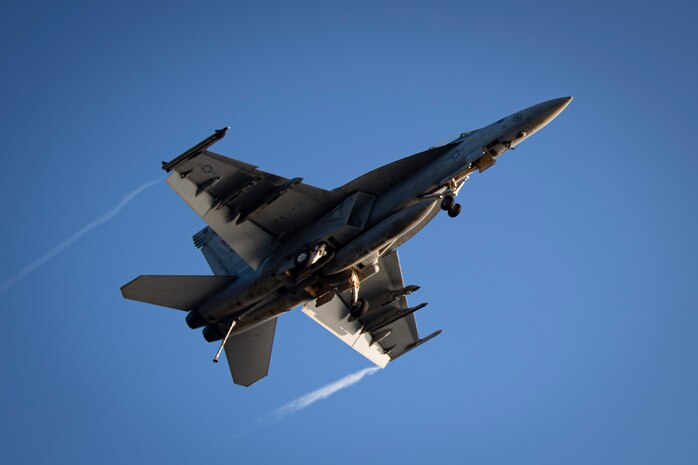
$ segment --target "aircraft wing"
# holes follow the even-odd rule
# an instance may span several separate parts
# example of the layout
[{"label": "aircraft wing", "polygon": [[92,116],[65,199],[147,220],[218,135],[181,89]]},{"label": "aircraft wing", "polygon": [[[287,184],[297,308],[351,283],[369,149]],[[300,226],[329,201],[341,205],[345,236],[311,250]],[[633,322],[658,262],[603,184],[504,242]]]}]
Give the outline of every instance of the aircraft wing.
[{"label": "aircraft wing", "polygon": [[303,312],[337,337],[377,365],[384,369],[388,362],[395,359],[439,334],[440,330],[420,340],[414,315],[415,311],[427,305],[423,304],[409,308],[407,298],[399,292],[405,288],[397,250],[378,259],[379,271],[361,282],[360,295],[369,301],[370,307],[366,315],[358,320],[349,321],[350,291],[339,292],[328,302],[319,305],[317,300],[304,305]]},{"label": "aircraft wing", "polygon": [[289,179],[261,171],[255,166],[202,149],[197,152],[197,147],[206,147],[206,140],[168,163],[163,163],[163,168],[173,173],[166,179],[170,187],[251,267],[255,270],[276,246],[281,238],[320,216],[336,203],[343,193],[328,191],[302,183],[300,178]]}]

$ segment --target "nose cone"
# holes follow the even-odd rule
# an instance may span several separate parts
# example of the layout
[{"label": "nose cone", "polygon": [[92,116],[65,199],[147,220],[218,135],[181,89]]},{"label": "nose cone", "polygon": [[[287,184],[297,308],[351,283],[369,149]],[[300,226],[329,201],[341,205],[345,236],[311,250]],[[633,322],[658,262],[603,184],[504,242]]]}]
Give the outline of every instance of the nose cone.
[{"label": "nose cone", "polygon": [[561,113],[572,100],[572,97],[563,97],[546,101],[533,106],[526,110],[529,122],[533,128],[533,132],[536,132],[546,125]]}]

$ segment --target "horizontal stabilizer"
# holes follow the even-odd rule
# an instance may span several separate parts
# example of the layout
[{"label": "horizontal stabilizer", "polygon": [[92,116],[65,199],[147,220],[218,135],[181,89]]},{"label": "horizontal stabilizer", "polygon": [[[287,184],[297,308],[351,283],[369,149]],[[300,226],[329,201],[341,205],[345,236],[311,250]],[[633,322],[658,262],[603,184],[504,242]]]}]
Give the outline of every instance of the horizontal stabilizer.
[{"label": "horizontal stabilizer", "polygon": [[171,275],[141,275],[121,288],[123,297],[128,299],[181,310],[190,310],[196,307],[212,294],[234,281],[235,276],[193,276]]}]

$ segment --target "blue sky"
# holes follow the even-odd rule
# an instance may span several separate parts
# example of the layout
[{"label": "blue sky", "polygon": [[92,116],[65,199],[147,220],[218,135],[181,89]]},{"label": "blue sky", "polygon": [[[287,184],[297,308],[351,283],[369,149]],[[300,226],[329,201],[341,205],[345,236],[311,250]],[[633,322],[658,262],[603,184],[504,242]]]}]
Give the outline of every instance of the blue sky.
[{"label": "blue sky", "polygon": [[686,2],[643,4],[620,2],[351,2],[250,3],[235,2],[3,2],[0,18],[0,95],[3,174],[0,281],[4,281],[116,206],[129,192],[162,175],[159,166],[221,126],[232,127],[216,151],[329,190],[376,167],[549,98],[572,95],[576,98],[561,116],[482,175],[472,177],[459,194],[465,211],[456,221],[442,215],[400,251],[406,283],[422,286],[410,302],[431,302],[417,317],[422,334],[444,328],[444,335],[358,383],[275,423],[262,420],[290,401],[370,365],[295,309],[279,321],[269,377],[249,389],[233,386],[227,368],[209,363],[216,347],[185,326],[182,313],[123,300],[118,288],[139,274],[210,274],[191,237],[203,224],[164,183],[145,190],[112,219],[100,225],[0,295],[4,318],[0,331],[0,460],[4,463],[313,463],[354,464],[361,460],[399,462],[685,464],[698,462],[698,372],[696,159],[693,146],[696,99],[696,10]]}]

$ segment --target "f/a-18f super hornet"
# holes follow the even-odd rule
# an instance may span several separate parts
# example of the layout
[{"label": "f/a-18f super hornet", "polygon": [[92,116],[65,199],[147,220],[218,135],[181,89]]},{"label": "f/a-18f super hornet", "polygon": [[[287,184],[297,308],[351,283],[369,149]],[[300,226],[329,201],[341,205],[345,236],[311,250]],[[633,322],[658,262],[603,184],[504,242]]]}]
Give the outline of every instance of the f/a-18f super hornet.
[{"label": "f/a-18f super hornet", "polygon": [[288,179],[258,170],[256,166],[211,152],[207,149],[225,135],[225,127],[161,167],[170,174],[166,182],[208,225],[192,237],[216,275],[210,276],[180,276],[142,275],[121,288],[125,298],[186,311],[186,322],[191,329],[202,328],[206,341],[221,341],[214,362],[224,349],[234,382],[247,387],[267,375],[278,316],[301,304],[303,312],[380,368],[441,333],[438,331],[420,339],[414,314],[428,304],[409,305],[406,297],[420,287],[404,284],[397,250],[443,210],[452,218],[462,211],[455,198],[470,174],[491,168],[498,157],[544,127],[570,103],[571,96],[541,102],[477,130],[465,132],[449,142],[380,167],[330,191],[304,184],[299,177]]}]

